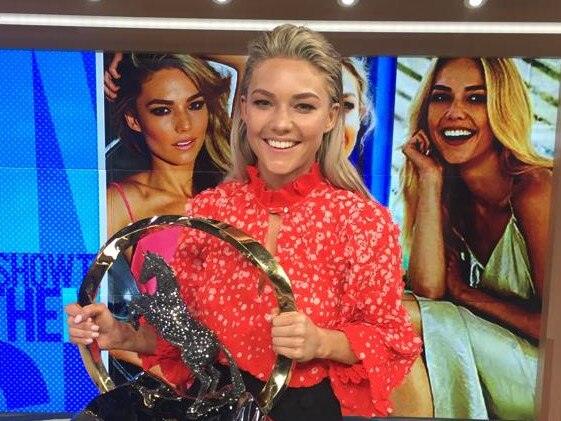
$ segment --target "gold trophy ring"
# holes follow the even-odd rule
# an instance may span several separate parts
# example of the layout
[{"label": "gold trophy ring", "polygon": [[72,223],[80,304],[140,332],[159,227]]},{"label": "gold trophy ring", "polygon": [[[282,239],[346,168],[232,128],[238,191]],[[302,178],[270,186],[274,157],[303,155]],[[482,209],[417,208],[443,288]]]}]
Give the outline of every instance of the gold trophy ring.
[{"label": "gold trophy ring", "polygon": [[[210,219],[171,215],[162,215],[137,221],[121,229],[106,242],[91,265],[81,285],[78,296],[78,303],[82,306],[88,305],[95,302],[102,279],[108,270],[120,254],[131,246],[135,245],[138,241],[152,230],[165,227],[179,226],[193,228],[210,234],[221,239],[230,244],[249,259],[254,266],[261,270],[271,283],[277,299],[280,312],[297,311],[290,281],[283,269],[275,260],[273,256],[257,241],[245,233],[226,223]],[[285,356],[278,355],[271,375],[256,399],[262,410],[266,413],[270,411],[276,398],[285,390],[290,378],[293,361]],[[100,351],[96,343],[89,345],[78,345],[85,366],[91,378],[102,393],[115,389],[115,383],[111,378],[102,360]]]}]

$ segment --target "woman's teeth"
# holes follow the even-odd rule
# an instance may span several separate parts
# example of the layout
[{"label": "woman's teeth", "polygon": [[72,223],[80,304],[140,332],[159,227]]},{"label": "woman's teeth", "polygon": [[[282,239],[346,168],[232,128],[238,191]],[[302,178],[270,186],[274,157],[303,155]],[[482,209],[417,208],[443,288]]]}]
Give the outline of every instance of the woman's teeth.
[{"label": "woman's teeth", "polygon": [[297,143],[298,142],[288,141],[284,141],[269,139],[265,140],[268,144],[270,146],[277,149],[287,149],[292,147],[296,145]]},{"label": "woman's teeth", "polygon": [[464,140],[472,136],[474,133],[473,131],[465,129],[447,129],[442,132],[444,136],[445,137],[450,140]]}]

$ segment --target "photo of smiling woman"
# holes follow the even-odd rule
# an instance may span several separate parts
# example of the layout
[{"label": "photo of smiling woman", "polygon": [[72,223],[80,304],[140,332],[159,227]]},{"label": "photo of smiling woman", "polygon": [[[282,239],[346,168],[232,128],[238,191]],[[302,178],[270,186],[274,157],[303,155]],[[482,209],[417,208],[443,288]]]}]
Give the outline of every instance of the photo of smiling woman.
[{"label": "photo of smiling woman", "polygon": [[[365,185],[343,153],[342,68],[340,55],[322,35],[305,28],[287,24],[261,34],[248,45],[249,54],[234,115],[231,141],[233,164],[225,182],[194,197],[188,204],[186,215],[210,218],[231,224],[262,243],[291,277],[297,311],[280,313],[274,309],[278,304],[271,286],[264,282],[259,272],[243,255],[232,253],[231,248],[204,235],[184,232],[173,261],[182,297],[199,321],[212,330],[233,356],[242,373],[247,389],[255,396],[261,389],[277,356],[282,355],[295,361],[288,387],[271,411],[270,417],[276,421],[341,420],[343,415],[386,416],[392,412],[391,392],[401,383],[420,351],[421,341],[413,331],[407,313],[400,300],[403,289],[401,251],[398,240],[399,231],[386,208],[372,200]],[[70,341],[77,344],[96,343],[103,349],[122,349],[142,354],[143,368],[159,367],[173,377],[183,364],[180,351],[164,341],[146,324],[137,330],[112,318],[104,304],[93,304],[82,309],[67,305]],[[192,377],[186,376],[175,385],[186,385]]]},{"label": "photo of smiling woman", "polygon": [[552,161],[537,153],[530,139],[533,116],[527,89],[515,63],[511,59],[493,58],[455,58],[434,60],[412,105],[410,117],[410,136],[403,149],[406,159],[402,174],[404,209],[403,238],[409,257],[407,275],[411,288],[418,298],[427,369],[430,380],[436,417],[470,419],[533,419],[542,295],[545,272],[552,173]]}]

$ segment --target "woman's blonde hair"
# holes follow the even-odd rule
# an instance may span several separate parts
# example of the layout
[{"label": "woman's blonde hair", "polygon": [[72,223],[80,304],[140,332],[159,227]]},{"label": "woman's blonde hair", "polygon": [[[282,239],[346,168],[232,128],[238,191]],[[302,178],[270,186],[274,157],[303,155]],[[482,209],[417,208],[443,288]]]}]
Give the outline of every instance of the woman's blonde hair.
[{"label": "woman's blonde hair", "polygon": [[[531,143],[531,128],[533,121],[532,109],[527,89],[514,61],[508,58],[472,58],[483,71],[487,93],[487,110],[490,126],[494,135],[504,171],[512,176],[520,175],[538,167],[552,168],[552,160],[539,155]],[[408,139],[421,129],[428,133],[428,110],[430,97],[435,77],[445,64],[452,59],[438,58],[433,61],[411,106]],[[409,248],[415,220],[415,211],[418,200],[418,174],[413,164],[407,160],[401,175],[402,193],[404,204],[403,238],[405,247]],[[448,165],[440,159],[444,166],[444,175],[443,202],[445,210],[450,213],[453,207],[449,199],[450,188],[446,184],[450,182],[458,183],[459,179],[452,166]],[[438,152],[431,148],[437,156]]]},{"label": "woman's blonde hair", "polygon": [[[357,172],[343,152],[343,141],[344,137],[342,103],[342,65],[340,55],[328,41],[320,34],[305,27],[288,24],[284,24],[264,33],[248,45],[248,59],[240,87],[240,97],[247,94],[249,84],[255,67],[267,59],[282,57],[304,60],[311,64],[325,76],[331,104],[338,104],[339,110],[336,123],[332,130],[324,134],[323,139],[317,154],[317,159],[323,176],[333,185],[340,188],[361,193],[365,196],[370,196],[368,191]],[[233,159],[233,166],[228,177],[242,181],[247,181],[246,166],[256,164],[256,156],[252,151],[247,139],[247,131],[245,123],[241,117],[241,99],[239,98],[235,108],[230,142]]]}]

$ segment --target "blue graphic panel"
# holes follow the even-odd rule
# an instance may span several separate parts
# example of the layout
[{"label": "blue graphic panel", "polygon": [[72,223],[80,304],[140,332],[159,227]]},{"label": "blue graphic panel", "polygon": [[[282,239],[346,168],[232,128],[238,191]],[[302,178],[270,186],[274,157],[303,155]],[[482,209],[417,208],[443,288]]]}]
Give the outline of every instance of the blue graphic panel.
[{"label": "blue graphic panel", "polygon": [[0,102],[0,132],[3,137],[3,152],[0,156],[0,168],[35,168],[35,128],[32,73],[33,69],[31,52],[22,51],[6,51],[0,50]]},{"label": "blue graphic panel", "polygon": [[[52,127],[59,146],[63,165],[56,168],[79,169],[97,169],[97,137],[96,108],[92,98],[91,83],[95,81],[95,77],[88,81],[86,70],[91,72],[95,70],[92,66],[85,67],[82,53],[72,53],[34,52],[37,76],[34,73],[35,95],[39,96],[42,90],[46,104],[42,104],[36,97],[36,122],[51,120]],[[44,107],[47,112],[37,111],[37,107]],[[50,151],[40,144],[41,149],[46,153]],[[40,131],[44,136],[49,132]],[[42,168],[43,164],[38,162],[38,166]],[[94,54],[90,52],[89,56],[93,58]],[[50,159],[47,155],[43,159]],[[64,55],[62,60],[60,54]]]},{"label": "blue graphic panel", "polygon": [[[35,168],[13,168],[2,166],[0,170],[0,197],[10,198],[0,204],[2,215],[0,221],[0,252],[22,253],[32,251],[39,252],[39,229],[37,187],[37,177]],[[0,131],[3,129],[3,124],[0,120]],[[0,286],[3,283],[0,278]]]},{"label": "blue graphic panel", "polygon": [[389,201],[391,173],[392,143],[394,104],[397,57],[365,57],[367,71],[365,77],[365,87],[372,108],[365,111],[374,114],[370,117],[375,123],[375,130],[368,130],[363,123],[358,134],[359,141],[350,156],[350,160],[357,167],[373,197],[383,205],[387,205]]},{"label": "blue graphic panel", "polygon": [[[49,401],[49,396],[46,383],[41,372],[31,357],[18,348],[8,343],[0,342],[0,353],[6,361],[10,361],[10,365],[13,369],[12,371],[4,370],[0,370],[0,389],[4,394],[4,400],[6,408],[19,408],[32,406],[42,404]],[[18,376],[16,370],[21,370]],[[33,390],[33,393],[28,393],[29,390]]]},{"label": "blue graphic panel", "polygon": [[75,298],[75,292],[99,247],[99,174],[96,106],[96,56],[94,52],[0,51],[0,91],[0,136],[7,141],[0,156],[0,194],[4,199],[0,204],[0,309],[0,356],[11,364],[0,364],[0,412],[73,412],[83,407],[97,392],[84,369],[76,347],[66,342],[64,329],[66,322],[62,312],[63,305]]},{"label": "blue graphic panel", "polygon": [[365,160],[364,177],[370,181],[369,188],[375,198],[382,204],[386,206],[389,202],[391,167],[393,122],[396,72],[397,62],[397,57],[379,57],[375,60],[376,66],[370,66],[370,86],[375,86],[375,101],[376,125],[373,142],[365,144],[365,156],[370,158]]}]

